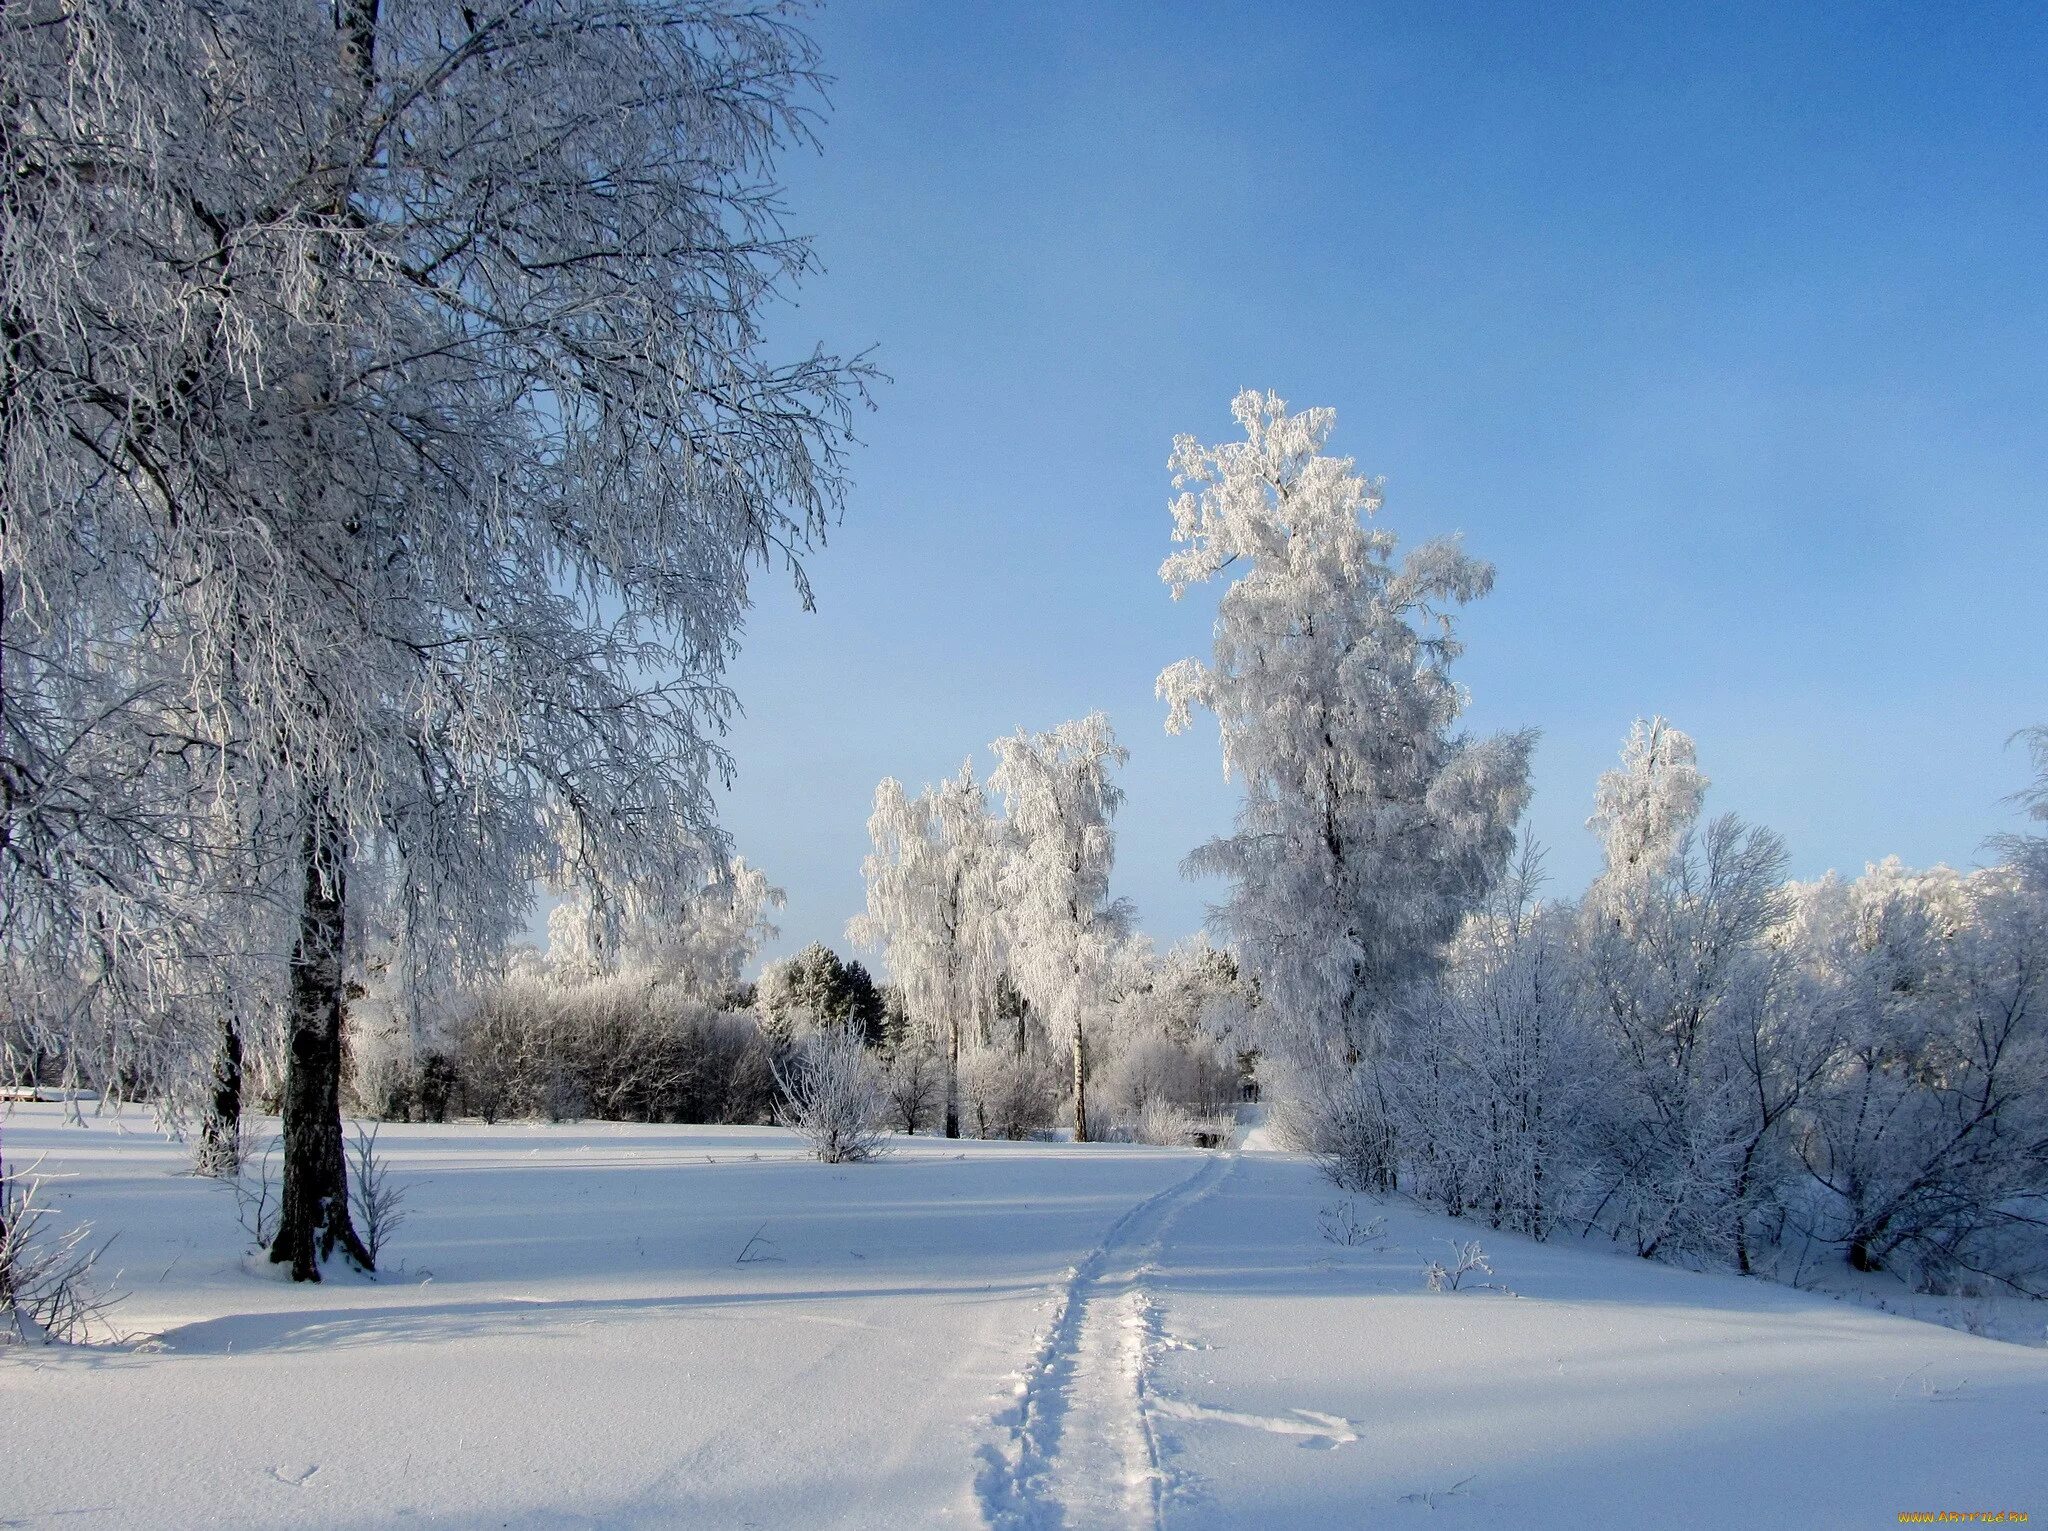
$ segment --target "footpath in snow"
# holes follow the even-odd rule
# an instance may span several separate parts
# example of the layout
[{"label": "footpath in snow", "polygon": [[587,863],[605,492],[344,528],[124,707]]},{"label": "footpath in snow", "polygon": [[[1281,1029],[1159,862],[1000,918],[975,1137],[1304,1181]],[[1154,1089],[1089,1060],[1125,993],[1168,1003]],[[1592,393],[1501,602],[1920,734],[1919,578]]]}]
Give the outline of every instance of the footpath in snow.
[{"label": "footpath in snow", "polygon": [[[605,1126],[387,1127],[382,1139],[410,1211],[381,1278],[295,1288],[245,1260],[232,1195],[183,1173],[182,1151],[134,1122],[63,1126],[58,1108],[18,1107],[3,1124],[9,1158],[46,1152],[63,1208],[112,1232],[130,1349],[0,1352],[0,1524],[25,1526],[1126,1527],[1894,1525],[1903,1510],[2048,1510],[2048,1355],[1752,1281],[1684,1273],[1572,1244],[1540,1245],[1339,1193],[1293,1156],[915,1140],[874,1166],[823,1168],[777,1130]],[[1425,1291],[1422,1269],[1451,1236],[1483,1239],[1494,1273],[1452,1294]]]}]

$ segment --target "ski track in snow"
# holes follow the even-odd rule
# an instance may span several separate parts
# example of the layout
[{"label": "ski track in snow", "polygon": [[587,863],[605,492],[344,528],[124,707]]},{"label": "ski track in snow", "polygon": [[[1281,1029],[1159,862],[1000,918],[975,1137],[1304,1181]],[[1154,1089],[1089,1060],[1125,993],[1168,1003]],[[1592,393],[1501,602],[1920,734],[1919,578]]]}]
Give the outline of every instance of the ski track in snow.
[{"label": "ski track in snow", "polygon": [[1267,1416],[1210,1407],[1168,1398],[1155,1398],[1150,1401],[1152,1410],[1167,1417],[1194,1422],[1219,1422],[1276,1434],[1304,1437],[1306,1445],[1320,1443],[1331,1447],[1356,1442],[1359,1438],[1350,1421],[1338,1416],[1297,1408],[1287,1416]]},{"label": "ski track in snow", "polygon": [[[1215,1155],[1182,1180],[1131,1207],[1114,1221],[1102,1240],[1067,1276],[1057,1295],[1051,1320],[1017,1386],[1015,1400],[989,1422],[997,1440],[983,1445],[975,1489],[985,1523],[995,1531],[1079,1531],[1085,1527],[1127,1527],[1158,1531],[1167,1487],[1151,1413],[1167,1401],[1152,1398],[1147,1379],[1148,1358],[1159,1339],[1157,1313],[1141,1285],[1168,1230],[1182,1211],[1213,1192],[1237,1166],[1236,1153]],[[1171,1405],[1162,1412],[1189,1417]]]}]

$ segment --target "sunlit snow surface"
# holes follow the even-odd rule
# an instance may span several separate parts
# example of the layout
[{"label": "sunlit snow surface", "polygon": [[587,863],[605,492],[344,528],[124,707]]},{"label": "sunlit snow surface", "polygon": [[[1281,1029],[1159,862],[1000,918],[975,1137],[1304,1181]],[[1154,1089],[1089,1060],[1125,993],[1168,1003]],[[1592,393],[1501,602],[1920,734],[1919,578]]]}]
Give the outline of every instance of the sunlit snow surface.
[{"label": "sunlit snow surface", "polygon": [[[64,1126],[58,1107],[24,1106],[0,1123],[11,1163],[45,1152],[62,1214],[96,1221],[137,1347],[0,1351],[0,1526],[1277,1526],[1893,1525],[1900,1510],[2017,1509],[2048,1517],[2048,1355],[1760,1283],[1667,1269],[1570,1243],[1541,1246],[1404,1208],[1356,1203],[1354,1226],[1385,1218],[1380,1236],[1346,1247],[1318,1230],[1341,1196],[1291,1156],[915,1140],[873,1166],[823,1168],[773,1129],[526,1126],[385,1127],[381,1141],[410,1196],[382,1278],[294,1288],[252,1263],[227,1190],[183,1173],[184,1157],[137,1118]],[[1450,1237],[1481,1237],[1494,1271],[1455,1294],[1426,1292],[1421,1270]]]}]

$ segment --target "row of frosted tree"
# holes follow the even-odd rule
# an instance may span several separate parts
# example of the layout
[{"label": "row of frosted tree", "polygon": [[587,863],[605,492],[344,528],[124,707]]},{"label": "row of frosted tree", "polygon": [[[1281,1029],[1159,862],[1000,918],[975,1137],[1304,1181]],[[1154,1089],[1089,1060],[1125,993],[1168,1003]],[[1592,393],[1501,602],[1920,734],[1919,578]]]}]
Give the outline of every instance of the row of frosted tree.
[{"label": "row of frosted tree", "polygon": [[[1176,442],[1173,552],[1160,571],[1175,596],[1225,573],[1210,659],[1173,665],[1157,683],[1175,732],[1203,708],[1218,722],[1225,767],[1244,792],[1234,831],[1194,850],[1186,869],[1227,883],[1214,923],[1228,945],[1199,1046],[1251,1061],[1281,1130],[1354,1190],[1406,1190],[1437,1207],[1536,1236],[1600,1234],[1645,1255],[1792,1275],[1830,1257],[1941,1287],[1976,1280],[2039,1295],[2048,1252],[2048,836],[2004,836],[1984,870],[1911,872],[1889,861],[1856,878],[1789,884],[1778,836],[1728,815],[1701,822],[1706,784],[1690,739],[1660,719],[1639,723],[1594,795],[1604,869],[1579,900],[1543,898],[1540,850],[1516,833],[1528,799],[1532,731],[1474,738],[1461,730],[1454,609],[1489,590],[1493,570],[1446,539],[1397,555],[1375,484],[1324,450],[1334,416],[1247,392],[1233,406],[1245,438],[1216,446]],[[1090,1055],[1128,1046],[1112,976],[1129,921],[1108,890],[1116,749],[1104,719],[998,742],[997,817],[969,771],[911,798],[892,780],[877,791],[861,938],[886,947],[912,1025],[944,1052],[949,1103],[961,1056],[1030,1055],[1030,1034],[993,1025],[1007,988],[1071,1062],[1064,1094],[1077,1138],[1090,1135]],[[2048,729],[2027,734],[2042,775],[2021,805],[2048,820]]]},{"label": "row of frosted tree", "polygon": [[1701,822],[1702,776],[1690,740],[1659,720],[1636,726],[1619,767],[1600,780],[1593,824],[1606,848],[1603,871],[1578,901],[1542,899],[1539,854],[1525,849],[1443,952],[1439,971],[1381,1014],[1368,1066],[1302,1092],[1298,1129],[1348,1184],[1376,1189],[1399,1183],[1431,1205],[1530,1234],[1599,1233],[1642,1255],[1796,1277],[1839,1259],[1861,1271],[1889,1269],[1929,1290],[2005,1288],[2042,1296],[2048,1248],[2048,889],[2031,873],[2042,841],[2017,843],[2011,860],[1970,872],[1909,870],[1891,859],[1854,878],[1787,883],[1779,838],[1730,814]]},{"label": "row of frosted tree", "polygon": [[[986,1131],[992,1114],[1001,1134],[1048,1127],[1060,1102],[1079,1142],[1104,1134],[1090,1096],[1105,1048],[1114,1052],[1114,1127],[1119,1133],[1186,1138],[1200,1113],[1234,1099],[1232,1046],[1249,1001],[1231,960],[1198,941],[1159,957],[1132,929],[1131,907],[1109,891],[1114,855],[1113,817],[1123,798],[1113,773],[1129,757],[1100,712],[1037,734],[1022,730],[991,745],[999,763],[984,786],[968,761],[957,775],[912,797],[892,778],[879,785],[869,826],[874,848],[864,864],[868,909],[850,928],[856,942],[885,950],[900,993],[913,1057],[923,1051],[937,1073],[942,1129],[951,1137],[962,1131],[962,1075],[969,1081],[977,1130]],[[1168,1074],[1184,1082],[1177,1090],[1162,1086]]]}]

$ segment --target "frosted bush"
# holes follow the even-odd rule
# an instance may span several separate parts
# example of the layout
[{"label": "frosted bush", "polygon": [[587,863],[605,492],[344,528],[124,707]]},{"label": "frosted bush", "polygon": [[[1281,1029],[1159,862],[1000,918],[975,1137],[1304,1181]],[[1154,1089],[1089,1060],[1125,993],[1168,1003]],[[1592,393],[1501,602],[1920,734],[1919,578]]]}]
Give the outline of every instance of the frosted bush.
[{"label": "frosted bush", "polygon": [[43,1179],[32,1166],[29,1171],[0,1172],[0,1341],[86,1343],[115,1336],[107,1314],[112,1301],[95,1290],[90,1278],[102,1247],[89,1244],[90,1224],[62,1228],[49,1224],[50,1210],[41,1195]]},{"label": "frosted bush", "polygon": [[1452,1255],[1449,1262],[1432,1260],[1423,1268],[1427,1289],[1432,1292],[1459,1291],[1465,1278],[1473,1274],[1492,1274],[1492,1269],[1480,1243],[1476,1241],[1447,1241]]},{"label": "frosted bush", "polygon": [[872,1160],[884,1150],[891,1106],[884,1074],[856,1034],[835,1026],[805,1039],[787,1065],[776,1067],[775,1076],[785,1098],[778,1118],[810,1144],[820,1162],[834,1164]]},{"label": "frosted bush", "polygon": [[437,1081],[444,1109],[450,1095],[487,1122],[504,1117],[571,1117],[660,1122],[768,1121],[776,1103],[767,1050],[753,1016],[741,1011],[716,1011],[678,986],[618,976],[566,984],[512,977],[480,993],[470,1012],[451,1028],[444,1077]]},{"label": "frosted bush", "polygon": [[1167,1101],[1155,1099],[1149,1101],[1124,1123],[1131,1141],[1165,1147],[1195,1147],[1201,1125],[1200,1120],[1185,1108]]},{"label": "frosted bush", "polygon": [[1020,1055],[1012,1051],[993,1048],[980,1050],[963,1060],[962,1083],[972,1122],[980,1137],[1022,1140],[1053,1128],[1060,1107],[1060,1072],[1057,1061],[1047,1049],[1033,1049]]},{"label": "frosted bush", "polygon": [[1261,1066],[1262,1093],[1274,1103],[1271,1122],[1281,1145],[1312,1155],[1334,1183],[1344,1190],[1380,1194],[1395,1189],[1397,1136],[1375,1073],[1365,1068],[1332,1077],[1282,1066]]}]

